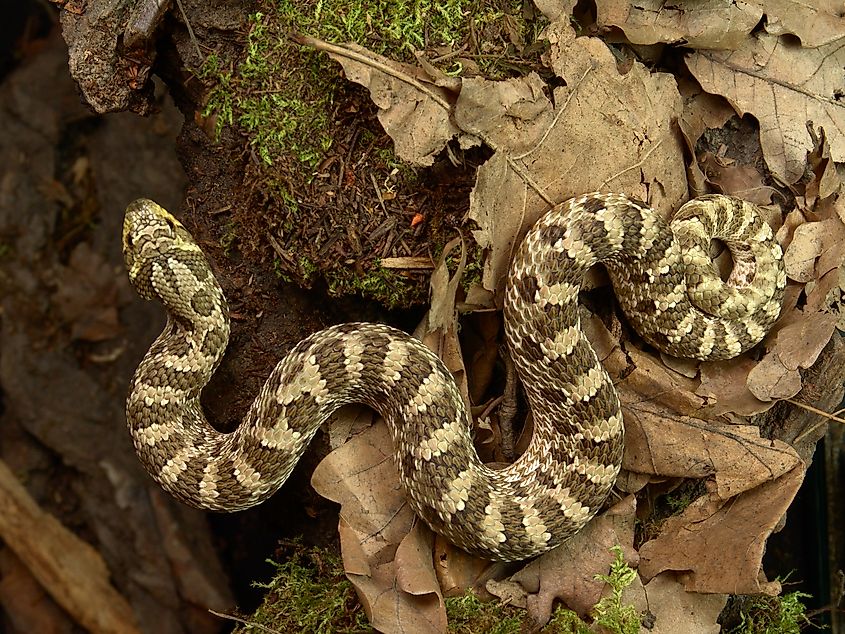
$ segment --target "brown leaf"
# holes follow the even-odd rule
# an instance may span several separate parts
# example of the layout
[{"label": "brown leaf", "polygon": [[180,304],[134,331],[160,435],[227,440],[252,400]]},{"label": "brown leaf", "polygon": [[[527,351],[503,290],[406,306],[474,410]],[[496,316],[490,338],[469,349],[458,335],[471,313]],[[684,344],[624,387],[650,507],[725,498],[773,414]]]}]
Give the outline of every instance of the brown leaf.
[{"label": "brown leaf", "polygon": [[801,0],[747,0],[752,4],[765,10],[766,16],[765,30],[774,36],[786,33],[797,35],[804,47],[818,47],[841,40],[845,31],[845,18],[840,0],[815,0],[808,2]]},{"label": "brown leaf", "polygon": [[761,562],[767,539],[786,511],[803,480],[805,466],[799,460],[797,465],[782,475],[727,501],[716,492],[712,491],[696,500],[679,515],[666,520],[658,537],[643,544],[640,550],[640,574],[646,580],[668,570],[678,571],[685,588],[695,592],[742,594],[764,593],[777,594],[780,590],[780,583],[764,581]]},{"label": "brown leaf", "polygon": [[[461,238],[455,238],[446,244],[430,278],[431,298],[427,322],[429,331],[445,330],[453,327],[456,323],[456,295],[466,264],[466,247]],[[459,254],[459,261],[454,275],[450,275],[446,260],[456,247],[460,247]]]},{"label": "brown leaf", "polygon": [[807,369],[814,363],[833,334],[839,315],[816,312],[808,313],[797,309],[781,324],[775,334],[771,350],[748,375],[747,386],[751,393],[760,400],[768,400],[790,398],[801,390],[801,379],[798,368]]},{"label": "brown leaf", "polygon": [[695,393],[695,381],[669,369],[654,357],[636,348],[631,344],[625,348],[632,367],[619,365],[611,359],[605,360],[605,367],[611,372],[625,377],[615,383],[623,404],[627,403],[634,407],[639,403],[649,403],[662,406],[664,410],[689,414],[697,412],[706,406],[706,401]]},{"label": "brown leaf", "polygon": [[636,566],[637,556],[632,546],[636,504],[634,496],[628,496],[587,524],[580,532],[557,548],[541,556],[510,577],[510,584],[487,584],[488,591],[502,597],[506,592],[511,595],[524,596],[529,615],[537,624],[546,624],[550,618],[554,601],[559,599],[580,615],[587,615],[601,597],[605,585],[603,581],[597,580],[596,575],[607,574],[614,556],[610,549],[617,545],[621,546],[628,564]]},{"label": "brown leaf", "polygon": [[823,222],[807,222],[797,227],[793,234],[793,238],[784,254],[784,263],[788,277],[799,282],[807,282],[814,278],[815,270],[815,264],[823,248],[825,234],[829,231]]},{"label": "brown leaf", "polygon": [[[370,427],[352,438],[330,453],[317,467],[312,476],[312,485],[319,494],[341,504],[339,528],[345,571],[356,589],[372,626],[383,632],[444,632],[446,627],[445,609],[431,560],[433,537],[429,529],[417,520],[411,508],[406,504],[392,456],[393,445],[385,425],[378,424]],[[335,417],[357,416],[354,409],[348,408]]]},{"label": "brown leaf", "polygon": [[393,139],[396,153],[402,159],[416,165],[427,166],[432,164],[436,155],[443,149],[449,140],[461,132],[449,118],[455,94],[437,84],[436,80],[425,73],[421,68],[393,61],[355,44],[335,45],[307,36],[295,36],[299,43],[324,51],[343,66],[347,78],[368,88],[373,101],[379,108],[378,118],[387,133]]},{"label": "brown leaf", "polygon": [[717,620],[728,599],[727,594],[706,594],[686,591],[675,574],[667,572],[655,576],[643,589],[644,602],[629,601],[628,592],[623,593],[623,603],[631,603],[642,612],[648,612],[654,615],[654,626],[649,630],[649,634],[675,634],[685,632],[694,632],[698,634],[718,634],[722,629]]},{"label": "brown leaf", "polygon": [[744,416],[751,416],[770,409],[775,403],[770,401],[761,401],[750,391],[747,385],[748,375],[759,364],[745,354],[737,358],[725,361],[717,361],[705,362],[700,365],[701,382],[696,390],[696,394],[713,399],[714,403],[710,411],[713,416],[719,416],[726,413],[731,412]]},{"label": "brown leaf", "polygon": [[662,0],[639,0],[636,4],[619,0],[596,0],[597,13],[596,22],[599,27],[619,27],[632,44],[680,43],[690,48],[725,49],[736,49],[761,19],[762,9],[744,2],[725,2],[721,0],[703,0],[687,5],[669,4]]},{"label": "brown leaf", "polygon": [[800,374],[794,369],[788,368],[774,353],[766,356],[749,372],[746,382],[749,392],[761,402],[775,403],[777,399],[791,398],[800,392],[802,386]]},{"label": "brown leaf", "polygon": [[808,156],[808,162],[812,171],[812,177],[805,189],[805,198],[808,208],[814,207],[817,199],[827,199],[839,191],[842,185],[842,181],[837,171],[835,162],[831,160],[829,147],[823,127],[817,133],[809,126],[808,131],[814,139],[815,146]]},{"label": "brown leaf", "polygon": [[697,51],[687,57],[686,62],[690,71],[708,92],[723,95],[740,114],[752,113],[760,122],[760,140],[766,162],[772,172],[787,183],[794,183],[804,174],[807,153],[813,148],[813,141],[807,130],[807,120],[824,128],[828,136],[832,158],[837,161],[845,161],[845,104],[836,97],[842,86],[842,69],[845,64],[845,48],[838,42],[812,49],[806,49],[777,36],[761,33],[747,39],[741,48],[733,52]]},{"label": "brown leaf", "polygon": [[626,425],[626,443],[623,465],[629,471],[664,477],[701,478],[713,476],[716,490],[724,499],[754,487],[795,467],[801,461],[788,444],[779,441],[760,438],[758,427],[751,425],[733,425],[683,416],[668,415],[650,402],[623,405]]},{"label": "brown leaf", "polygon": [[666,215],[686,194],[681,141],[668,122],[680,115],[681,101],[674,81],[668,74],[652,73],[638,62],[625,74],[621,74],[609,49],[599,38],[576,37],[567,19],[552,24],[546,32],[551,44],[548,61],[557,75],[567,84],[554,90],[554,107],[542,91],[542,82],[535,76],[499,82],[478,79],[465,82],[454,111],[455,120],[462,129],[481,138],[495,150],[495,155],[479,168],[476,185],[471,195],[469,217],[480,227],[472,233],[479,244],[490,251],[483,274],[483,287],[500,293],[514,247],[529,226],[552,205],[580,193],[599,189],[624,191],[644,199]]},{"label": "brown leaf", "polygon": [[508,564],[487,561],[474,556],[456,547],[443,537],[435,534],[435,571],[437,575],[438,583],[444,596],[463,596],[469,588],[482,594],[488,580],[502,576],[504,567]]},{"label": "brown leaf", "polygon": [[763,176],[754,166],[726,164],[717,157],[710,153],[706,153],[698,160],[708,182],[715,186],[716,192],[738,197],[758,205],[767,205],[771,203],[773,188],[765,184]]},{"label": "brown leaf", "polygon": [[678,122],[690,154],[694,154],[697,142],[705,130],[721,128],[736,113],[723,97],[702,91],[698,85],[689,78],[678,82],[680,91],[684,101],[683,113]]}]

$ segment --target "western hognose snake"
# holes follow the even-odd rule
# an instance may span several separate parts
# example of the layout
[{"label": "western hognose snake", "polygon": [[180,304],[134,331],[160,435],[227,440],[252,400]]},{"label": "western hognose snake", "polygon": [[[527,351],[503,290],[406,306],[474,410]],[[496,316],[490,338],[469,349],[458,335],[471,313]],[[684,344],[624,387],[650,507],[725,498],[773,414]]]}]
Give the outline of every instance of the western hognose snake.
[{"label": "western hognose snake", "polygon": [[[603,504],[619,473],[623,448],[623,427],[619,401],[611,380],[579,327],[578,297],[584,271],[597,262],[605,263],[627,318],[645,340],[669,354],[696,359],[730,359],[758,342],[779,315],[785,280],[780,247],[752,205],[726,196],[709,196],[684,204],[670,226],[642,202],[617,194],[587,194],[558,205],[535,224],[518,249],[508,276],[504,310],[506,337],[533,413],[534,433],[526,453],[506,469],[494,470],[481,463],[473,446],[471,421],[451,374],[432,352],[404,332],[379,324],[349,323],[328,328],[304,339],[277,364],[237,431],[221,434],[206,422],[198,398],[221,360],[229,335],[227,304],[199,246],[179,222],[154,202],[142,199],[127,206],[122,246],[130,279],[142,298],[161,300],[168,312],[168,323],[135,372],[127,404],[127,420],[140,461],[163,488],[186,503],[209,510],[235,510],[257,505],[280,488],[321,424],[341,405],[362,402],[383,414],[393,438],[400,479],[413,510],[434,529],[460,547],[488,559],[521,560],[555,547],[583,527]],[[735,264],[727,284],[720,279],[708,255],[713,236],[729,246]]]}]

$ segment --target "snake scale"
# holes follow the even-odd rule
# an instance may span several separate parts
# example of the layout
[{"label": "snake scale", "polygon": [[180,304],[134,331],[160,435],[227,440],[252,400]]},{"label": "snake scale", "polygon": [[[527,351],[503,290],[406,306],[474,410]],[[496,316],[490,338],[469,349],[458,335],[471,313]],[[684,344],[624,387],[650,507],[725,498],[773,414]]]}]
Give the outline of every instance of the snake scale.
[{"label": "snake scale", "polygon": [[[623,448],[623,422],[615,387],[579,326],[578,297],[584,271],[596,263],[604,263],[628,320],[647,342],[672,355],[697,359],[730,359],[758,342],[778,317],[786,279],[779,245],[753,205],[727,196],[706,196],[683,205],[670,225],[643,203],[623,195],[594,193],[571,199],[550,210],[531,228],[515,254],[507,280],[504,311],[506,338],[533,415],[534,431],[528,448],[513,464],[498,470],[481,463],[473,446],[471,420],[455,382],[443,363],[419,341],[396,329],[380,324],[347,323],[327,328],[302,340],[277,364],[238,429],[221,434],[207,423],[199,403],[200,393],[219,364],[229,337],[228,304],[201,250],[181,223],[154,202],[142,198],[127,206],[122,246],[130,280],[142,297],[161,301],[169,313],[167,325],[136,369],[127,402],[127,422],[140,460],[155,480],[178,499],[197,507],[225,512],[257,505],[280,488],[321,424],[342,404],[363,403],[383,414],[392,436],[400,479],[412,508],[431,528],[465,550],[493,560],[521,560],[553,548],[582,528],[603,504],[620,471]],[[709,254],[712,237],[728,245],[735,265],[726,283],[719,276]]]}]

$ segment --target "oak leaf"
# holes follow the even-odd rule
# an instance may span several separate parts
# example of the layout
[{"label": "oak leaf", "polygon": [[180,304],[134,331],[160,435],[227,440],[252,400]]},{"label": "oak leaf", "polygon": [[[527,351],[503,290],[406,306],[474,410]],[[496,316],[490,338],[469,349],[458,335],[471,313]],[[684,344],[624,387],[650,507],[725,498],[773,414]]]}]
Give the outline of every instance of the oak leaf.
[{"label": "oak leaf", "polygon": [[813,147],[813,140],[807,129],[808,120],[825,129],[830,145],[830,156],[836,161],[845,161],[845,104],[841,99],[845,61],[845,47],[838,42],[812,49],[804,48],[786,39],[765,33],[759,33],[747,39],[741,48],[734,51],[697,51],[686,57],[687,67],[707,92],[723,95],[740,114],[751,113],[758,119],[760,126],[760,140],[767,166],[777,177],[788,183],[794,183],[804,174],[807,154]]}]

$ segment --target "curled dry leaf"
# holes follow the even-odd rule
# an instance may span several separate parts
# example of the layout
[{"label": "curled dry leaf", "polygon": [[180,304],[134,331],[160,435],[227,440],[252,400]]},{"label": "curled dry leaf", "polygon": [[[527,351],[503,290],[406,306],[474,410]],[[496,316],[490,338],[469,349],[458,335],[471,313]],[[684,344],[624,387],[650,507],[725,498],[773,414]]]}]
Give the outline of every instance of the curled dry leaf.
[{"label": "curled dry leaf", "polygon": [[801,390],[801,379],[798,369],[808,369],[816,360],[833,334],[839,315],[818,312],[807,314],[803,311],[797,310],[791,315],[790,323],[777,331],[772,350],[749,373],[746,384],[750,392],[762,402],[794,397]]},{"label": "curled dry leaf", "polygon": [[396,154],[402,159],[416,165],[429,166],[451,138],[459,134],[460,130],[452,123],[450,114],[455,95],[440,85],[421,68],[393,61],[355,44],[335,45],[307,36],[297,36],[296,40],[300,43],[325,52],[342,65],[348,78],[368,88],[373,101],[379,108],[378,118],[387,133],[393,138]]},{"label": "curled dry leaf", "polygon": [[669,369],[654,357],[630,345],[625,348],[628,363],[624,366],[618,363],[619,359],[607,359],[605,366],[609,372],[625,377],[615,383],[623,404],[628,403],[633,406],[639,403],[649,403],[662,406],[666,409],[683,414],[693,414],[702,410],[707,404],[706,400],[695,394],[695,381]]},{"label": "curled dry leaf", "polygon": [[840,254],[845,253],[845,225],[837,218],[832,218],[828,220],[817,222],[807,222],[795,228],[792,240],[784,254],[784,263],[788,277],[796,281],[805,283],[813,279],[816,275],[816,264],[823,252],[831,250]]},{"label": "curled dry leaf", "polygon": [[601,597],[605,585],[603,581],[597,580],[596,575],[607,574],[614,556],[610,549],[617,545],[622,547],[626,562],[635,567],[638,558],[633,548],[633,535],[636,505],[634,496],[628,496],[594,519],[576,535],[557,548],[541,556],[513,575],[505,582],[487,584],[488,591],[502,598],[508,597],[519,602],[523,600],[532,619],[539,624],[546,624],[551,617],[554,600],[559,599],[581,616],[586,616]]},{"label": "curled dry leaf", "polygon": [[767,205],[771,203],[773,189],[764,182],[763,174],[754,166],[729,164],[708,152],[699,158],[699,163],[707,182],[713,186],[717,192],[738,197],[758,205]]},{"label": "curled dry leaf", "polygon": [[[393,458],[392,442],[385,425],[377,424],[353,437],[323,459],[312,474],[312,485],[319,494],[341,504],[339,529],[345,572],[355,587],[372,626],[383,632],[444,632],[446,623],[445,609],[431,560],[433,538],[429,529],[419,522],[405,500],[404,493],[400,486]],[[335,416],[356,416],[355,410],[348,407]]]},{"label": "curled dry leaf", "polygon": [[835,162],[831,160],[829,147],[824,129],[820,128],[817,133],[810,125],[808,131],[814,140],[815,147],[807,156],[812,175],[810,181],[806,186],[804,196],[806,208],[813,208],[817,200],[827,200],[841,188],[842,180],[838,172]]},{"label": "curled dry leaf", "polygon": [[[470,403],[466,372],[458,336],[458,328],[456,304],[456,296],[466,263],[466,246],[461,238],[455,238],[446,245],[430,279],[430,308],[415,330],[415,336],[436,353],[453,375],[468,408]],[[446,259],[460,245],[460,257],[455,274],[450,276]]]},{"label": "curled dry leaf", "polygon": [[845,161],[845,105],[837,96],[843,85],[843,68],[845,64],[845,48],[838,42],[809,50],[777,36],[761,33],[746,39],[742,47],[734,51],[696,51],[686,58],[687,67],[706,91],[724,96],[740,114],[752,113],[760,122],[760,140],[767,166],[777,177],[788,183],[794,183],[804,174],[807,152],[813,148],[813,140],[807,130],[807,120],[824,128],[828,136],[831,157],[836,161]]},{"label": "curled dry leaf", "polygon": [[758,427],[751,425],[734,425],[668,414],[658,406],[647,402],[635,404],[623,404],[623,411],[626,418],[626,442],[623,467],[629,471],[663,477],[696,478],[714,477],[715,490],[723,500],[755,487],[795,467],[801,461],[788,444],[779,441],[760,438]]},{"label": "curled dry leaf", "polygon": [[817,47],[841,41],[845,32],[845,17],[840,0],[815,0],[808,2],[801,0],[750,0],[751,3],[766,11],[766,31],[772,35],[792,34],[797,36],[804,47]]},{"label": "curled dry leaf", "polygon": [[714,400],[709,412],[715,417],[730,412],[743,416],[751,416],[770,409],[775,403],[771,401],[761,401],[748,389],[747,380],[750,373],[759,363],[745,355],[731,360],[706,362],[700,365],[700,384],[694,393]]},{"label": "curled dry leaf", "polygon": [[735,111],[723,97],[705,92],[692,80],[686,79],[678,82],[680,92],[683,98],[683,113],[678,122],[689,153],[694,155],[697,142],[705,130],[721,128],[731,117],[735,116]]},{"label": "curled dry leaf", "polygon": [[796,465],[778,477],[726,501],[718,492],[712,491],[697,499],[678,516],[671,517],[665,521],[657,538],[647,542],[641,546],[639,572],[644,579],[648,580],[667,570],[678,572],[686,590],[704,593],[752,594],[757,593],[777,594],[780,590],[780,582],[767,582],[762,572],[762,559],[767,539],[786,511],[802,482],[805,467],[795,454]]},{"label": "curled dry leaf", "polygon": [[667,3],[663,0],[641,0],[636,3],[625,2],[621,0],[596,0],[597,11],[596,22],[599,27],[616,27],[622,30],[630,43],[647,45],[659,43],[682,44],[690,48],[736,49],[759,22],[763,12],[761,8],[739,0],[731,2],[723,0],[705,0],[685,5]]}]

